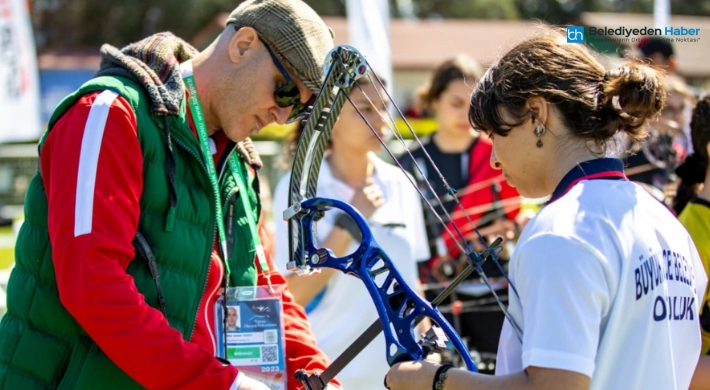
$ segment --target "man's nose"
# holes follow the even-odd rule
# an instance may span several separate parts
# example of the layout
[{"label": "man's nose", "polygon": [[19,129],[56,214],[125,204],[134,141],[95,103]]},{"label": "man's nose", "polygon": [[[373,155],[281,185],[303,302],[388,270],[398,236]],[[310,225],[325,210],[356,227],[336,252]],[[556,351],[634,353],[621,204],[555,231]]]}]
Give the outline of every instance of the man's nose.
[{"label": "man's nose", "polygon": [[273,117],[276,122],[281,125],[285,124],[294,106],[282,107],[277,105],[271,110],[270,110]]}]

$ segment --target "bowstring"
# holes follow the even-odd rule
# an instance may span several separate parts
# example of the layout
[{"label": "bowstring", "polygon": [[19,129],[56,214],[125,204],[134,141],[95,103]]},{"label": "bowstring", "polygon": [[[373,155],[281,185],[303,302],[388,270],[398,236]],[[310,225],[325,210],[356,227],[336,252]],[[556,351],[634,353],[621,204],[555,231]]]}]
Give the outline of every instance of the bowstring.
[{"label": "bowstring", "polygon": [[[489,245],[479,231],[468,213],[456,195],[456,190],[451,187],[427,151],[420,139],[411,127],[409,123],[405,120],[405,124],[432,166],[445,186],[447,193],[452,197],[460,211],[462,211],[464,216],[478,237],[479,241],[483,244],[485,248],[490,249]],[[385,110],[392,124],[392,132],[401,144],[411,159],[413,164],[425,180],[426,184],[440,205],[443,203],[440,198],[433,189],[431,182],[427,179],[412,153],[405,143],[402,135],[396,125],[392,116],[387,109]],[[477,258],[474,260],[481,263],[487,259],[482,259],[478,254],[470,250],[468,243],[465,238],[461,233],[448,212],[442,205],[442,209],[449,220],[465,244],[466,251],[462,251],[469,259],[473,253]],[[369,71],[366,75],[372,84],[376,85],[371,77],[373,73],[375,78],[400,116],[404,119],[404,115],[394,101],[377,74]],[[517,296],[517,290],[514,285],[510,280],[507,273],[496,256],[490,256],[490,258],[501,273],[505,278]],[[356,83],[357,86],[373,107],[377,110],[377,106],[370,99],[359,84]],[[385,102],[379,92],[378,88],[374,88],[377,95],[381,102]],[[393,155],[393,160],[395,160],[402,171],[405,172],[402,166]],[[435,215],[438,215],[437,211],[429,204],[430,208]],[[383,142],[383,145],[390,155],[392,155],[387,146]],[[426,200],[422,192],[419,192],[420,196]],[[372,68],[365,58],[368,67]],[[381,115],[378,109],[378,113],[384,120],[384,116]]]},{"label": "bowstring", "polygon": [[[473,206],[469,208],[465,209],[465,211],[474,214],[482,213],[488,210],[492,207],[503,208],[509,207],[518,206],[522,205],[522,201],[517,198],[511,198]],[[490,219],[486,219],[487,214],[478,219],[478,225],[484,224],[491,221]],[[463,214],[464,210],[457,210],[452,213],[453,218],[459,218]],[[492,216],[494,219],[500,217],[497,215]]]},{"label": "bowstring", "polygon": [[[429,199],[423,193],[406,172],[404,168],[396,157],[379,135],[375,134],[387,152],[405,175],[410,183],[416,188],[420,196],[424,201],[437,219],[444,227],[461,251],[467,255],[474,253],[470,248],[467,241],[456,224],[451,223],[453,227],[463,244],[462,246],[442,218],[436,210]],[[404,141],[401,133],[397,129],[394,120],[387,110],[384,110],[389,118],[392,126],[385,120],[392,133],[402,145],[413,161],[413,165],[423,177],[423,171]],[[435,201],[438,205],[442,204],[441,198],[434,190],[430,181],[425,180],[426,185],[433,196]],[[356,84],[358,88],[363,94],[371,105],[377,110],[377,114],[383,119],[386,119],[379,111],[374,103],[364,91],[360,85]],[[376,133],[365,117],[360,112],[358,108],[351,102],[362,118],[373,132]],[[441,207],[448,221],[452,221],[452,217],[446,209]],[[377,95],[381,102],[383,102],[382,96],[379,93],[378,89],[374,88]],[[370,73],[366,74],[372,85],[376,85],[372,79]],[[379,85],[385,89],[384,84],[378,79]],[[388,93],[388,98],[393,102],[391,98]]]},{"label": "bowstring", "polygon": [[[456,196],[460,198],[461,196],[476,192],[491,186],[501,183],[505,180],[501,174],[492,178],[469,184],[456,191]],[[435,206],[443,207],[443,204],[453,201],[453,197],[446,194],[441,197],[442,204],[432,200],[432,204]],[[494,202],[474,206],[468,209],[468,213],[476,214],[470,210],[476,210],[484,206],[487,208],[491,206]],[[545,202],[535,201],[529,204],[541,204]],[[461,211],[456,211],[451,214],[457,218],[457,214]],[[504,199],[500,201],[504,204],[511,199]],[[520,204],[522,200],[515,200]],[[547,198],[541,198],[546,200]]]},{"label": "bowstring", "polygon": [[[493,214],[485,214],[477,219],[478,225],[483,225],[492,222],[500,216]],[[476,213],[487,210],[487,208],[492,206],[494,202],[476,206],[468,209],[468,211],[472,213]],[[437,219],[431,218],[425,218],[424,222],[426,226],[430,226],[438,223]],[[519,201],[501,201],[504,206],[513,205],[519,205],[522,203]],[[435,245],[436,241],[439,238],[435,237],[428,241],[430,245]],[[473,231],[466,231],[465,229],[461,232],[465,235]],[[483,227],[478,231],[486,230],[487,227]],[[461,212],[456,212],[451,214],[456,217],[456,214]]]},{"label": "bowstring", "polygon": [[[502,182],[506,179],[501,175],[499,175],[492,178],[469,184],[468,184],[455,192],[457,193],[453,196],[459,197],[466,195],[470,193],[476,192],[491,186]],[[443,203],[447,203],[453,201],[453,197],[447,193],[441,197]]]},{"label": "bowstring", "polygon": [[[434,208],[418,186],[414,182],[412,178],[407,174],[405,169],[385,142],[374,129],[374,128],[360,110],[354,103],[347,92],[345,96],[361,118],[366,124],[377,138],[384,148],[407,178],[410,183],[416,190],[427,205],[434,213],[442,225],[454,240],[455,244],[470,258],[475,257],[477,261],[472,261],[469,265],[475,269],[481,279],[488,288],[501,309],[504,315],[508,320],[520,341],[522,342],[522,331],[515,320],[512,317],[496,292],[487,276],[481,267],[483,259],[480,254],[471,250],[469,245],[457,226],[452,221],[452,225],[463,243],[463,247],[461,244],[450,230],[448,226]],[[494,262],[498,265],[497,256],[502,250],[502,247],[497,247],[494,251],[490,251],[490,246],[482,239],[482,244],[486,247],[490,258],[495,260]],[[377,107],[366,94],[360,85],[356,83],[356,85],[367,99],[370,104],[374,107],[377,113],[381,118],[385,118],[379,111]],[[510,281],[505,271],[501,269],[504,277],[515,293],[517,294],[516,289]],[[390,100],[392,101],[384,86],[376,75],[375,76]],[[427,179],[426,182],[434,195],[438,198],[430,183]],[[421,173],[421,168],[413,158],[413,162]],[[482,238],[475,225],[472,225],[478,236]],[[378,96],[384,106],[384,101],[375,87]],[[404,147],[412,158],[411,151],[407,148],[405,143]],[[392,102],[392,104],[402,116],[398,107]],[[449,213],[444,209],[446,216],[451,220]],[[402,142],[401,133],[397,138]],[[393,131],[393,134],[397,134],[397,130],[389,129]],[[461,206],[460,202],[456,202]]]},{"label": "bowstring", "polygon": [[[444,184],[448,195],[452,196],[458,207],[463,208],[456,194],[456,189],[454,189],[450,186],[438,167],[433,161],[433,160],[419,138],[409,124],[405,119],[405,124],[415,140],[424,153],[427,159],[432,165],[436,173]],[[404,147],[406,151],[416,166],[422,177],[426,177],[416,161],[413,155],[407,146],[400,131],[395,125],[394,120],[388,111],[387,114],[394,126],[395,131],[393,133],[397,134],[397,138]],[[392,102],[394,101],[377,75],[375,73],[375,79],[377,79],[379,85],[383,87],[383,91]],[[396,109],[400,117],[404,118],[404,115],[396,104],[393,103],[394,108]],[[486,247],[488,246],[483,237],[478,233],[478,238]],[[469,215],[465,215],[470,224],[475,226]],[[383,100],[377,88],[374,89],[380,100]],[[366,75],[370,80],[372,82],[371,72]],[[372,69],[369,63],[365,60],[368,66]],[[437,194],[436,199],[441,202]],[[434,189],[429,185],[430,189]]]},{"label": "bowstring", "polygon": [[[350,103],[380,142],[384,147],[387,152],[402,171],[406,173],[406,171],[394,154],[386,145],[386,143],[374,129],[362,112],[359,110],[350,97],[349,94],[345,94],[346,98]],[[454,227],[464,244],[466,248],[462,246],[453,233],[444,222],[441,216],[435,212],[436,217],[443,225],[461,251],[464,252],[468,249],[470,251],[468,244],[463,238],[463,236],[457,227],[454,224]],[[423,194],[420,188],[415,184],[414,179],[407,175],[405,175],[407,179],[412,185],[423,199],[430,209],[434,210],[433,207],[429,201]],[[377,113],[381,116],[378,109]]]}]

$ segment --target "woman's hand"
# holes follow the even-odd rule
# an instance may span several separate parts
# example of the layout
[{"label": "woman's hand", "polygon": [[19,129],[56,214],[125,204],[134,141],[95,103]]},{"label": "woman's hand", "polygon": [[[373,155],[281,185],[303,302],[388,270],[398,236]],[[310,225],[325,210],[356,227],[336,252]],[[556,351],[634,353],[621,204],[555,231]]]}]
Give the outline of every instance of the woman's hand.
[{"label": "woman's hand", "polygon": [[392,366],[386,377],[385,384],[392,390],[431,390],[436,372],[439,365],[425,360],[423,361],[416,361],[399,363]]},{"label": "woman's hand", "polygon": [[355,194],[349,203],[354,207],[368,220],[376,210],[378,208],[384,204],[384,198],[381,188],[370,178],[368,178],[364,186],[355,190]]},{"label": "woman's hand", "polygon": [[[530,366],[525,371],[504,375],[483,375],[455,368],[449,370],[444,388],[448,390],[463,389],[518,389],[541,390],[589,390],[591,379],[585,375],[571,371],[536,367]],[[432,390],[435,374],[440,365],[425,361],[399,363],[393,366],[386,377],[386,384],[392,390]]]}]

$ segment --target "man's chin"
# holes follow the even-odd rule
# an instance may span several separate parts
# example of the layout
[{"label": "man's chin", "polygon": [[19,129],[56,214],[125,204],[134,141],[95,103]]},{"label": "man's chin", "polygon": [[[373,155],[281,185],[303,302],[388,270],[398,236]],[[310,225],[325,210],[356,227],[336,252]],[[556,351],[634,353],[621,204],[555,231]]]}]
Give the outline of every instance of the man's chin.
[{"label": "man's chin", "polygon": [[261,129],[234,129],[230,130],[224,130],[225,134],[231,141],[235,142],[239,142],[243,141],[254,134],[258,133]]}]

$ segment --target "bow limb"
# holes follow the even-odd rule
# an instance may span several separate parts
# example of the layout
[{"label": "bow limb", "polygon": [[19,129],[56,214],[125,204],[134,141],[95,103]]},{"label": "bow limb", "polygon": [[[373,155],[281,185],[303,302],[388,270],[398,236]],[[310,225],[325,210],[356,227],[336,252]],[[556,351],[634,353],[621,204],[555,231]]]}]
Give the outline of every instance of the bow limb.
[{"label": "bow limb", "polygon": [[305,243],[305,236],[296,217],[301,211],[300,202],[312,198],[316,195],[320,167],[325,150],[329,142],[334,124],[338,117],[344,103],[356,80],[364,75],[368,69],[364,62],[364,57],[352,47],[346,46],[338,46],[331,51],[326,59],[326,78],[307,119],[304,121],[302,134],[298,142],[294,159],[289,189],[288,209],[284,213],[284,219],[289,221],[289,243],[291,259],[287,267],[298,274],[307,274],[314,271],[307,264],[304,251]]}]

